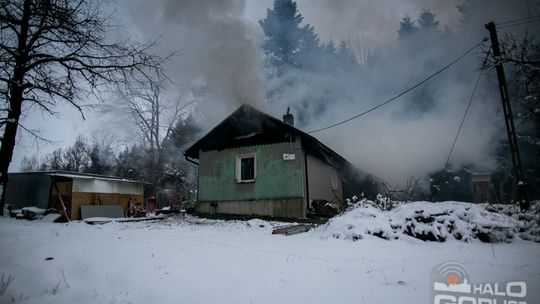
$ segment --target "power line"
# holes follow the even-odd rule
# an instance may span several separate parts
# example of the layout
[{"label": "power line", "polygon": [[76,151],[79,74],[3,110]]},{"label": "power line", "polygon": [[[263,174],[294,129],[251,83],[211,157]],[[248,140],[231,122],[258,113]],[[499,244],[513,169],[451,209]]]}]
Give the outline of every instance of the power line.
[{"label": "power line", "polygon": [[501,26],[516,23],[520,23],[524,21],[529,21],[529,20],[533,21],[537,21],[533,19],[540,19],[540,16],[529,16],[531,17],[527,17],[510,20],[503,22],[497,23],[497,26]]},{"label": "power line", "polygon": [[500,26],[499,29],[505,29],[517,26],[531,23],[538,22],[540,21],[540,19],[536,19],[538,20],[533,20],[525,21],[517,23],[504,25]]},{"label": "power line", "polygon": [[339,122],[332,124],[328,126],[307,132],[309,134],[321,131],[335,127],[343,124],[367,114],[395,100],[411,91],[420,86],[444,71],[459,61],[468,54],[488,40],[485,37],[482,41],[472,47],[455,59],[442,68],[440,69],[423,80],[417,83],[406,90],[391,98],[378,105],[367,110],[361,113]]},{"label": "power line", "polygon": [[[443,170],[447,171],[448,165],[460,134],[473,100],[483,73],[486,67],[486,64],[490,54],[491,48],[488,52],[487,52],[477,79],[470,97],[465,111],[462,118],[457,132],[455,136],[450,150],[443,168]],[[439,188],[436,189],[431,198],[431,202],[435,199],[439,191],[441,186],[439,185],[442,180],[442,175],[440,175],[436,183]]]},{"label": "power line", "polygon": [[451,156],[455,147],[456,143],[461,131],[471,105],[477,89],[487,62],[490,51],[488,51],[482,65],[482,67],[479,74],[473,90],[468,103],[467,107],[463,116],[457,132],[452,144],[451,148],[445,163],[444,168],[445,169],[447,169]]}]

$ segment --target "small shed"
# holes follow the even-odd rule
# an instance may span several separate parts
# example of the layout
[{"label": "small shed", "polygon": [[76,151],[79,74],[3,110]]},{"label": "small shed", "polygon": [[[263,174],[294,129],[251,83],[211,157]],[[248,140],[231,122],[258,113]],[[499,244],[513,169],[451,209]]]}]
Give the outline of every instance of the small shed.
[{"label": "small shed", "polygon": [[81,219],[81,205],[121,205],[124,211],[128,208],[129,198],[135,203],[144,203],[144,187],[145,183],[137,181],[123,179],[118,177],[74,172],[64,171],[44,171],[38,172],[10,173],[6,193],[6,203],[13,209],[19,209],[25,207],[36,207],[44,209],[53,208],[61,210],[63,202],[71,219]]},{"label": "small shed", "polygon": [[472,174],[471,178],[472,190],[472,198],[474,203],[479,203],[490,202],[494,201],[494,190],[490,174]]},{"label": "small shed", "polygon": [[357,169],[341,156],[315,138],[294,127],[294,117],[288,112],[283,117],[282,121],[244,104],[227,118],[184,152],[186,158],[199,165],[198,176],[198,198],[195,211],[205,214],[222,214],[295,218],[304,218],[318,208],[322,209],[330,207],[336,211],[344,207],[344,198],[352,192],[346,188],[353,188],[356,194],[373,192],[377,194],[378,186],[375,179]]}]

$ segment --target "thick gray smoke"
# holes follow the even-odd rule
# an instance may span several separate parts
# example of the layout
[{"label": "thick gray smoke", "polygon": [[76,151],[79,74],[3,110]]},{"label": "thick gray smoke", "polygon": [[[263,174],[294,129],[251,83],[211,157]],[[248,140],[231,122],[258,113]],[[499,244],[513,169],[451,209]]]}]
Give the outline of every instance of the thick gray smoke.
[{"label": "thick gray smoke", "polygon": [[[538,9],[538,1],[474,1],[464,7],[468,15],[463,15],[456,5],[465,1],[455,3],[451,6],[435,3],[400,5],[396,3],[391,7],[370,1],[342,1],[338,3],[321,1],[298,1],[299,8],[305,17],[304,21],[315,26],[322,39],[357,41],[368,43],[362,50],[377,54],[365,66],[365,75],[353,80],[354,84],[333,91],[334,99],[327,104],[322,114],[312,113],[303,128],[307,131],[320,128],[362,112],[396,95],[445,65],[488,35],[483,25],[490,21],[501,22],[529,16],[534,13],[531,9]],[[423,178],[443,167],[475,84],[484,50],[490,45],[488,41],[483,48],[478,48],[474,52],[440,76],[393,103],[367,115],[341,126],[313,134],[343,155],[358,167],[376,175],[394,185],[404,184],[409,177]],[[494,153],[505,134],[495,76],[492,71],[484,74],[470,110],[450,160],[450,168],[473,164],[477,170],[486,171],[493,169],[495,164]],[[398,44],[395,37],[404,11],[415,20],[425,7],[431,9],[439,23],[439,32],[429,32],[413,37],[406,43]],[[352,81],[345,72],[340,79],[333,75],[327,77],[307,75],[315,85],[307,87],[296,87],[280,92],[283,105],[276,107],[281,109],[287,104],[295,104],[309,96],[321,96],[331,89],[323,84],[347,83]],[[428,98],[432,106],[426,110],[417,109],[414,105],[420,98]],[[295,107],[296,112],[306,111],[304,107]],[[394,39],[388,39],[393,32]],[[517,33],[524,29],[516,28]]]},{"label": "thick gray smoke", "polygon": [[164,54],[179,49],[179,53],[167,63],[167,73],[176,85],[172,89],[171,94],[179,93],[178,87],[183,89],[184,94],[194,88],[193,92],[201,101],[197,106],[204,115],[205,125],[210,125],[218,122],[233,109],[244,103],[252,103],[260,107],[264,105],[264,89],[262,60],[255,41],[259,31],[255,24],[247,22],[243,15],[246,1],[240,0],[184,0],[180,1],[170,0],[159,0],[155,1],[139,1],[135,4],[130,0],[129,5],[130,11],[125,14],[126,21],[134,27],[137,35],[142,35],[146,40],[161,36],[160,44]]},{"label": "thick gray smoke", "polygon": [[[173,0],[129,2],[130,10],[124,14],[135,34],[147,37],[162,36],[162,50],[181,49],[180,55],[171,59],[167,73],[177,84],[188,87],[201,86],[203,94],[198,107],[203,123],[207,129],[215,125],[242,103],[249,103],[280,118],[289,105],[297,116],[303,116],[301,129],[308,131],[322,127],[361,112],[397,94],[446,64],[487,35],[483,25],[490,21],[500,22],[528,16],[537,12],[538,1],[473,1],[468,4],[468,15],[464,17],[457,7],[467,1],[348,1],[298,0],[298,8],[305,17],[304,22],[313,25],[321,40],[348,41],[364,65],[364,76],[352,80],[349,73],[344,73],[342,77],[306,74],[301,76],[313,85],[287,87],[281,79],[264,79],[263,56],[258,47],[262,34],[256,20],[265,17],[266,9],[271,7],[272,1],[248,2],[237,0]],[[378,176],[395,185],[403,184],[408,177],[423,177],[442,168],[476,80],[482,52],[478,49],[463,61],[427,85],[383,108],[342,126],[313,134],[362,169]],[[478,168],[489,170],[495,164],[492,155],[505,131],[500,126],[499,102],[493,75],[485,74],[451,159],[452,166],[474,163]],[[402,51],[398,49],[397,36],[400,21],[406,14],[415,20],[424,8],[432,11],[439,22],[439,28],[449,38],[441,40],[441,34],[420,36]],[[333,88],[333,99],[321,110],[314,111],[303,107],[301,101],[327,93],[329,84],[344,83],[343,88]],[[413,106],[419,90],[423,90],[421,96],[428,96],[434,106],[425,111],[416,111]],[[278,90],[280,98],[265,103],[264,93],[268,89]]]}]

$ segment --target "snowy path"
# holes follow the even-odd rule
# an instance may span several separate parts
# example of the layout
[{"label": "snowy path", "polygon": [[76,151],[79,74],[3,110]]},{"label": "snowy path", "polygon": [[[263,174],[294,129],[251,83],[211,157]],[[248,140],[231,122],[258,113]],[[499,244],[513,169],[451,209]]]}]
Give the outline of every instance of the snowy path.
[{"label": "snowy path", "polygon": [[528,283],[530,299],[540,299],[540,264],[540,244],[520,241],[509,244],[466,243],[455,241],[444,243],[426,243],[411,239],[394,241],[366,238],[356,242],[321,238],[316,232],[292,236],[271,236],[271,228],[249,227],[245,222],[201,221],[170,218],[160,222],[148,223],[112,223],[99,226],[91,226],[84,223],[56,224],[22,221],[0,217],[0,275],[14,275],[14,280],[0,298],[0,303],[10,303],[12,298],[23,303],[397,303],[430,303],[431,269],[438,264],[447,261],[458,261],[466,266],[473,280],[479,282],[501,282],[513,280],[524,280]]}]

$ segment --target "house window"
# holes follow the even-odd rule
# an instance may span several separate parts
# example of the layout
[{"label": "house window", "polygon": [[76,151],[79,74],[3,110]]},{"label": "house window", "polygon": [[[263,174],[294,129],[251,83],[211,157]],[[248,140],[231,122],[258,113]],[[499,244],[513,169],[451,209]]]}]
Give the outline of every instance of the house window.
[{"label": "house window", "polygon": [[250,154],[238,155],[236,159],[236,178],[237,182],[241,183],[250,182],[254,182],[256,175],[256,158],[254,153]]}]

